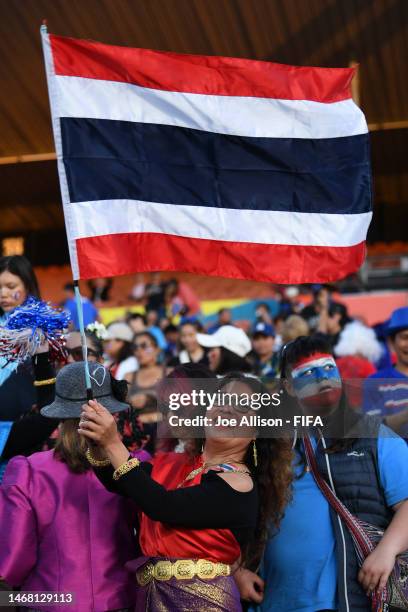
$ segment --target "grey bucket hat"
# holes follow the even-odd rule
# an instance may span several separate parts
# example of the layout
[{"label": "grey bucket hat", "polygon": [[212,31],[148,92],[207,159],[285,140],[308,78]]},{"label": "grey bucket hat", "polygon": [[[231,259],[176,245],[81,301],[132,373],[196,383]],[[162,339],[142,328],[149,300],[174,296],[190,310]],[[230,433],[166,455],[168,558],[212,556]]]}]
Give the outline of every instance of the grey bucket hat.
[{"label": "grey bucket hat", "polygon": [[[46,417],[63,419],[74,418],[79,418],[82,410],[82,405],[87,402],[87,398],[84,365],[83,361],[65,365],[59,372],[56,378],[56,390],[54,402],[46,406],[41,409],[41,414]],[[117,400],[113,395],[111,383],[111,378],[109,370],[99,363],[88,362],[89,366],[93,396],[97,400],[107,409],[112,413],[123,411],[129,408],[128,404]]]}]

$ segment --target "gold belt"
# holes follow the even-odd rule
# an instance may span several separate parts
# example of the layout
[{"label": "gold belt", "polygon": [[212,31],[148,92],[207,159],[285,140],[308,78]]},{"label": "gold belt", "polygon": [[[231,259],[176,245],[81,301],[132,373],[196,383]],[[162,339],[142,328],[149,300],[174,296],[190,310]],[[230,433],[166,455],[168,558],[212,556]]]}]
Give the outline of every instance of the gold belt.
[{"label": "gold belt", "polygon": [[135,573],[137,581],[140,586],[145,586],[153,580],[165,581],[174,578],[178,580],[191,579],[195,577],[202,579],[213,579],[220,576],[229,576],[231,572],[230,566],[226,564],[218,562],[214,562],[203,559],[195,560],[185,559],[181,559],[173,562],[168,560],[161,560],[155,563],[151,562],[147,563]]}]

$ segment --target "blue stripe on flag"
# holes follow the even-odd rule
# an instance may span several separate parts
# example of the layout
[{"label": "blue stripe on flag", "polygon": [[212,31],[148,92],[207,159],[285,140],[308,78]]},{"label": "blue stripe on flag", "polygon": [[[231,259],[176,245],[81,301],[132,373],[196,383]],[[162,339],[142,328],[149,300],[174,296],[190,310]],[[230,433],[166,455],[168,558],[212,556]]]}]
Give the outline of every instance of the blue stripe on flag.
[{"label": "blue stripe on flag", "polygon": [[97,119],[61,118],[61,125],[64,160],[71,202],[82,202],[98,200],[129,199],[163,203],[236,209],[287,211],[310,213],[356,214],[371,211],[368,135],[315,140],[244,137],[213,133],[172,126]]}]

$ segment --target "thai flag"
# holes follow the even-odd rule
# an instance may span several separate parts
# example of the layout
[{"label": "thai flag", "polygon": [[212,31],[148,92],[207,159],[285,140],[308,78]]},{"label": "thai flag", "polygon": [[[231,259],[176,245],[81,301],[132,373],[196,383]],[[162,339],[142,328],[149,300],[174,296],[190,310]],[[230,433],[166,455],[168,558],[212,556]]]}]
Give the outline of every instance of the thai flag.
[{"label": "thai flag", "polygon": [[74,278],[88,278],[158,270],[180,270],[202,274],[286,283],[320,282],[338,279],[357,270],[364,260],[366,234],[371,218],[371,181],[367,124],[363,114],[351,99],[350,84],[354,70],[286,66],[268,62],[222,57],[188,55],[114,46],[44,34],[43,40],[65,218]]}]

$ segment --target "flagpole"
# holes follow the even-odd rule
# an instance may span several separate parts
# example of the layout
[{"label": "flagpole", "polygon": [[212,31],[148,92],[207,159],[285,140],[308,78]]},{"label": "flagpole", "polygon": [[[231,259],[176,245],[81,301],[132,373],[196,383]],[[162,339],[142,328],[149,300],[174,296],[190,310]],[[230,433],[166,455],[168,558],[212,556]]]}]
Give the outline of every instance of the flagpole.
[{"label": "flagpole", "polygon": [[[55,76],[54,64],[50,47],[47,24],[44,19],[40,30],[45,64],[47,81],[51,112],[54,138],[57,156],[61,192],[64,209],[65,224],[68,228],[69,218],[66,214],[65,206],[69,204],[69,199],[68,188],[62,159],[63,155],[62,150],[62,141],[59,115],[56,113],[57,105],[57,97],[54,87],[53,80]],[[89,364],[87,358],[88,350],[83,317],[82,299],[79,288],[79,272],[77,259],[73,257],[70,248],[70,254],[71,266],[74,282],[74,288],[76,304],[84,365],[87,400],[93,399],[92,387],[89,369]],[[70,233],[67,231],[68,239]]]},{"label": "flagpole", "polygon": [[82,300],[79,288],[79,281],[74,279],[74,288],[77,312],[79,324],[79,329],[81,338],[81,342],[84,366],[85,374],[86,388],[87,400],[93,399],[93,395],[91,382],[89,369],[87,340],[85,332],[83,315]]}]

